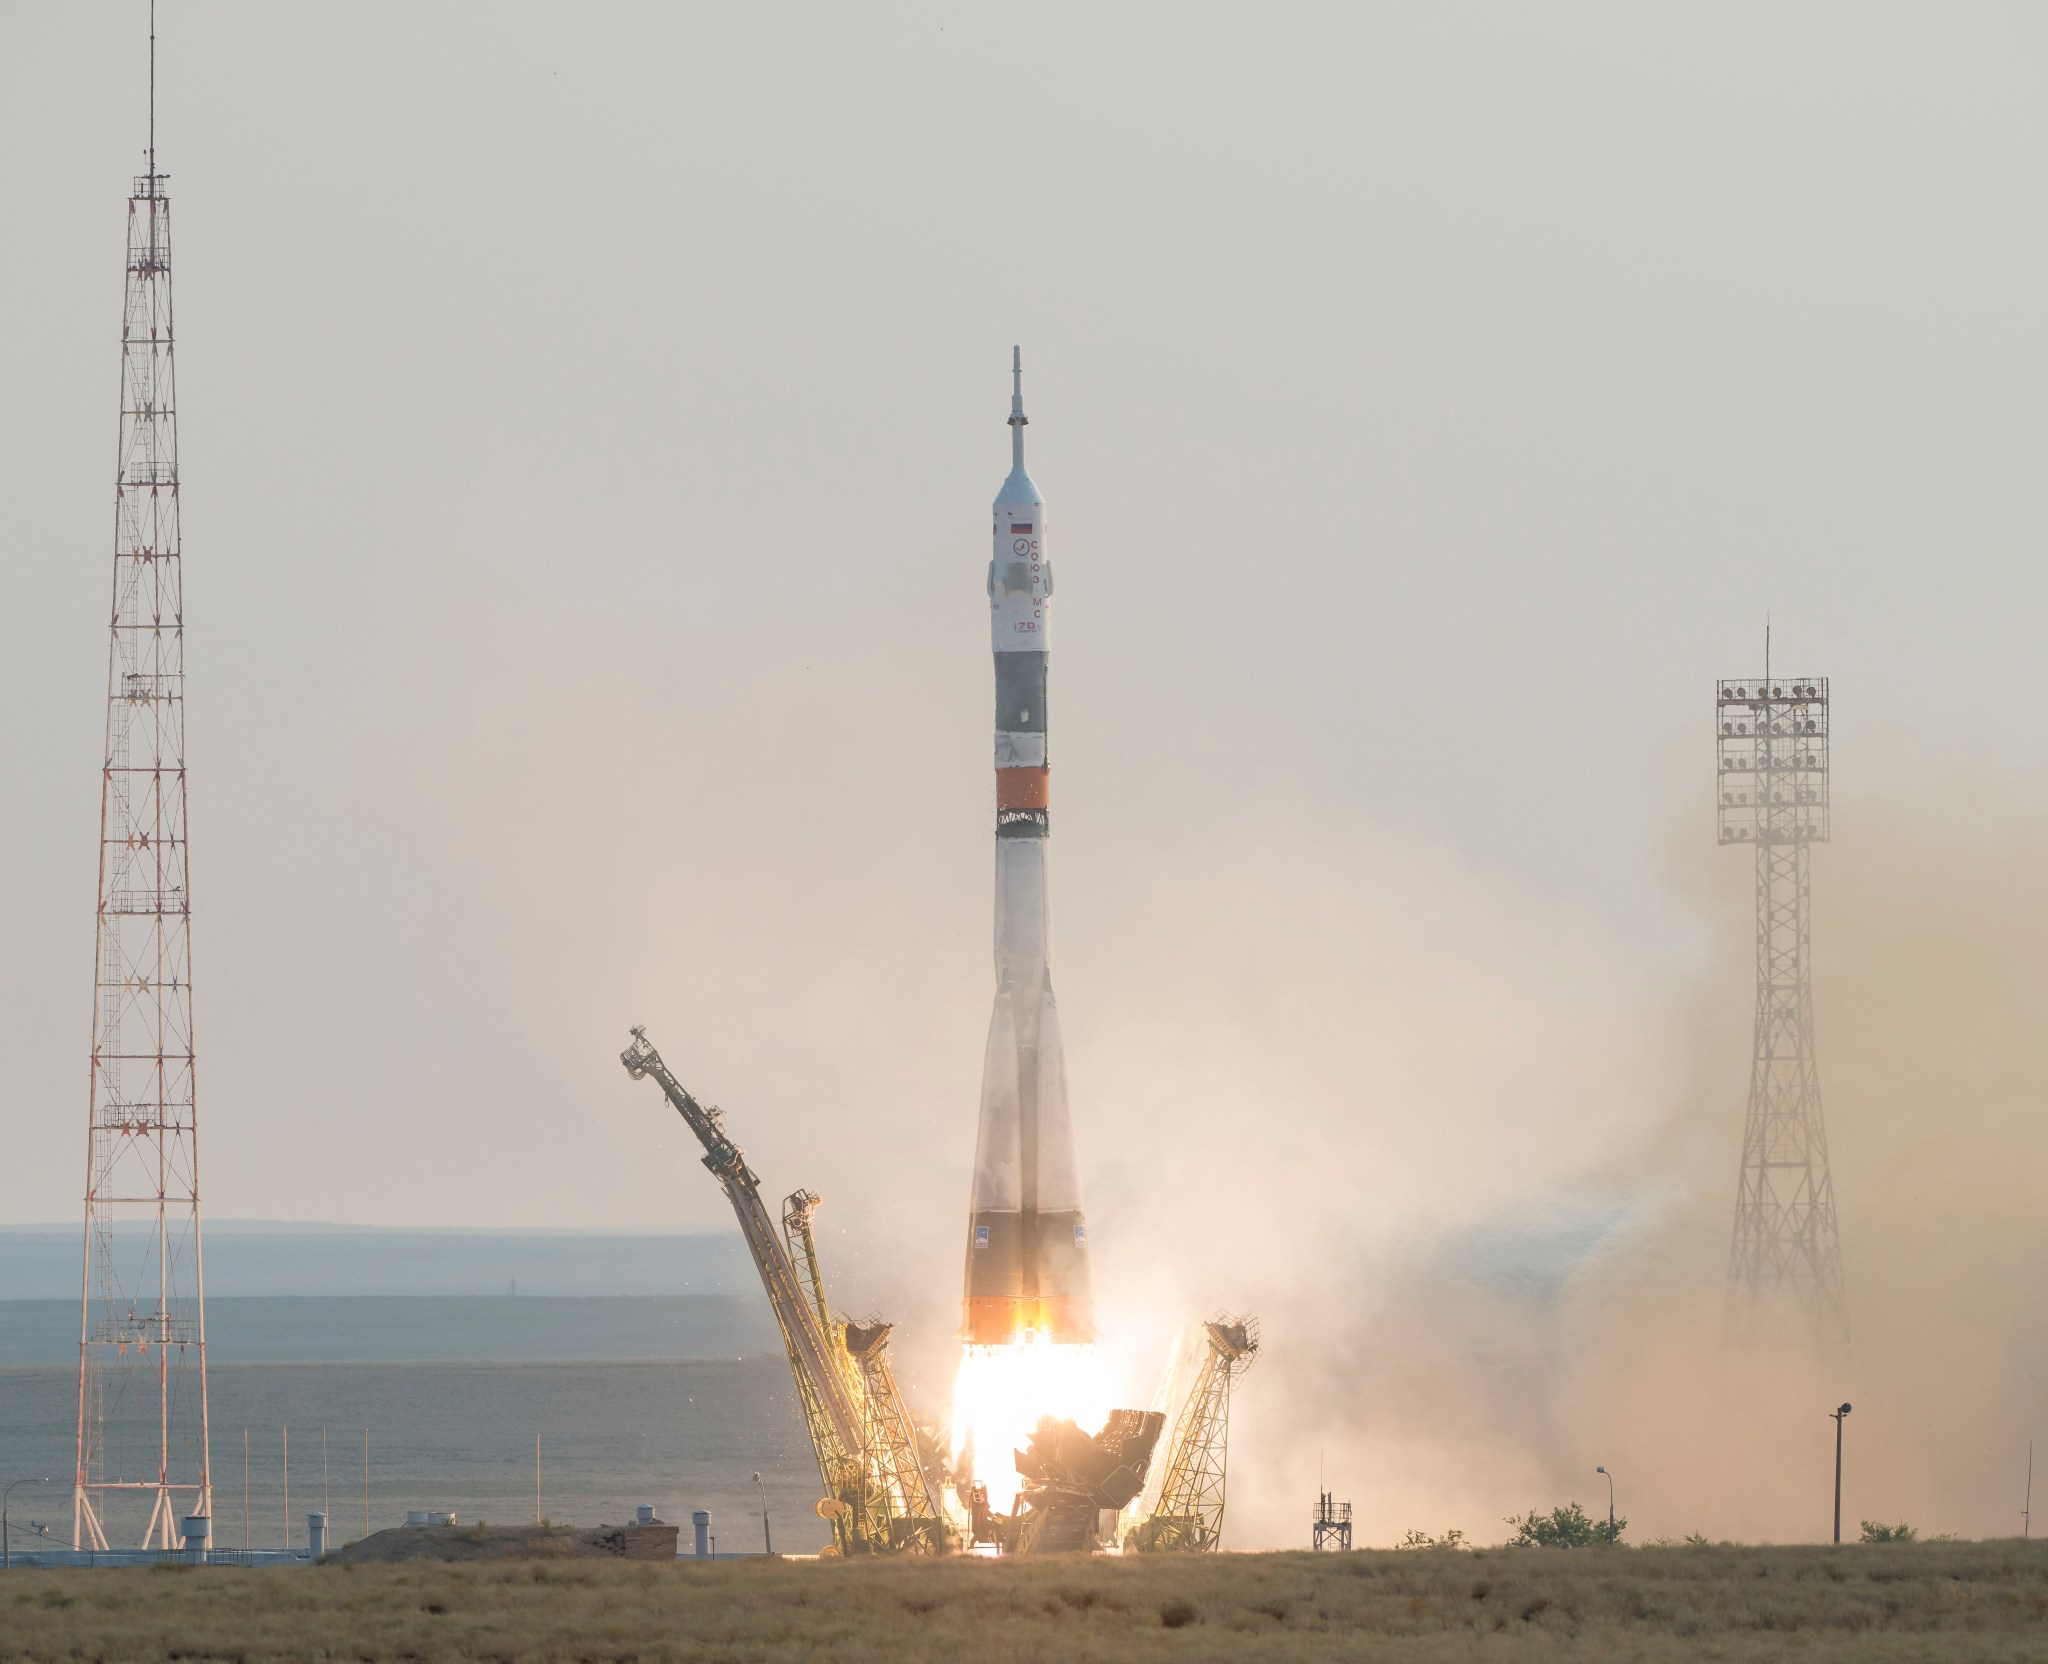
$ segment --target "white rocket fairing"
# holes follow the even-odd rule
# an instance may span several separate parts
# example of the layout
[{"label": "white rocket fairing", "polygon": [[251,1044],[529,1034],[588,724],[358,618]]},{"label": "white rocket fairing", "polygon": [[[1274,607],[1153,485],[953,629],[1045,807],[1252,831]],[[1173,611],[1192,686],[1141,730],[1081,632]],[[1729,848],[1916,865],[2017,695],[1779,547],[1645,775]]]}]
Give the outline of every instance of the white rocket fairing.
[{"label": "white rocket fairing", "polygon": [[994,953],[997,988],[985,1059],[965,1276],[963,1338],[973,1345],[1002,1345],[1030,1332],[1042,1340],[1071,1344],[1094,1339],[1088,1254],[1059,1022],[1049,969],[1047,679],[1052,574],[1046,552],[1043,500],[1025,468],[1020,353],[1014,353],[1011,416],[1013,466],[993,506],[994,550],[988,576],[996,691],[994,749],[996,784]]}]

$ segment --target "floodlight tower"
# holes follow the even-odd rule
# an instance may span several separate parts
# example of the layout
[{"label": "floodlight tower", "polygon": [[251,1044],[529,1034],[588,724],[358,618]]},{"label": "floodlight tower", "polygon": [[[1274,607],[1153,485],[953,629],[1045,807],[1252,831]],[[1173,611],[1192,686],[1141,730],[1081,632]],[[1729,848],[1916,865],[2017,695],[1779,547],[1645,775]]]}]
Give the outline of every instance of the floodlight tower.
[{"label": "floodlight tower", "polygon": [[154,32],[152,16],[149,165],[129,197],[110,650],[101,820],[73,1547],[103,1549],[130,1535],[144,1547],[176,1547],[186,1515],[211,1516],[193,1040],[186,795],[184,656],[169,199],[154,157]]},{"label": "floodlight tower", "polygon": [[1773,676],[1767,640],[1764,679],[1738,678],[1717,683],[1720,843],[1753,846],[1755,855],[1757,983],[1752,1074],[1728,1277],[1730,1330],[1749,1338],[1767,1338],[1792,1314],[1821,1345],[1848,1342],[1847,1306],[1816,1062],[1811,994],[1810,862],[1813,845],[1829,839],[1829,693],[1826,678]]}]

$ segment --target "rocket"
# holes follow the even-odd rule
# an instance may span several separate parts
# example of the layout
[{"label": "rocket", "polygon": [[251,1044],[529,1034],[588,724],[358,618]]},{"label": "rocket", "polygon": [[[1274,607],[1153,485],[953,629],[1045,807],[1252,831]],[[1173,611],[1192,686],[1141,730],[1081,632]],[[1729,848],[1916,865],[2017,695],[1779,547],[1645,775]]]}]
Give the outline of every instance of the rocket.
[{"label": "rocket", "polygon": [[972,1345],[1003,1345],[1031,1334],[1041,1341],[1080,1343],[1095,1339],[1088,1252],[1058,1013],[1051,981],[1048,889],[1049,799],[1047,683],[1052,572],[1047,553],[1044,501],[1025,467],[1020,350],[1013,349],[1012,468],[993,504],[993,556],[988,573],[995,688],[994,757],[996,791],[994,917],[995,1002],[986,1047],[966,1258],[962,1338]]}]

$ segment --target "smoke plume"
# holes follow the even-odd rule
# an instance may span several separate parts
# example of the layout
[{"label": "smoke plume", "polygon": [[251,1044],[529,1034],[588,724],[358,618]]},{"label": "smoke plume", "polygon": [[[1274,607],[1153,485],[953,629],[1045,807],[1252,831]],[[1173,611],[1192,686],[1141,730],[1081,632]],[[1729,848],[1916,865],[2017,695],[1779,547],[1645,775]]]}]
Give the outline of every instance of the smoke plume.
[{"label": "smoke plume", "polygon": [[[1711,847],[1674,863],[1677,891],[1712,927],[1712,948],[1690,988],[1638,991],[1621,947],[1474,876],[1359,840],[1220,884],[1224,914],[1169,924],[1174,907],[1136,898],[1128,936],[1147,945],[1119,1010],[1091,1012],[1088,1094],[1120,1137],[1097,1196],[1114,1344],[1155,1345],[1146,1319],[1228,1305],[1263,1317],[1266,1355],[1242,1387],[1232,1434],[1230,1540],[1240,1547],[1304,1542],[1319,1475],[1357,1506],[1361,1541],[1393,1543],[1409,1528],[1500,1541],[1505,1514],[1574,1498],[1605,1507],[1601,1464],[1615,1473],[1631,1536],[1814,1540],[1830,1529],[1834,1405],[1850,1400],[1844,1529],[1876,1516],[1970,1536],[2017,1534],[2027,1445],[2041,1401],[2042,1206],[2048,1067],[2037,1014],[2048,999],[2048,824],[2012,805],[1956,827],[1885,816],[1850,801],[1815,863],[1816,999],[1820,1065],[1852,1308],[1853,1346],[1837,1354],[1730,1349],[1722,1332],[1723,1279],[1747,1081],[1753,965],[1748,863]],[[1186,897],[1191,872],[1159,878],[1168,896]],[[1384,891],[1358,874],[1401,872]]]}]

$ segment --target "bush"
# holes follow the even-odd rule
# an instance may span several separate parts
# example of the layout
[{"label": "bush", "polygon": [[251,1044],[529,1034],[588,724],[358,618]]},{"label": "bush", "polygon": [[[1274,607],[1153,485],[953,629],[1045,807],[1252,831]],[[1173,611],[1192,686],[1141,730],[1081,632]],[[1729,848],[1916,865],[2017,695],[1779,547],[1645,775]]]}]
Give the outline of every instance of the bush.
[{"label": "bush", "polygon": [[1602,1545],[1618,1541],[1627,1524],[1626,1517],[1616,1517],[1611,1537],[1607,1521],[1590,1518],[1578,1502],[1574,1501],[1543,1514],[1533,1510],[1523,1516],[1508,1516],[1506,1522],[1513,1530],[1507,1546],[1525,1546],[1573,1548]]},{"label": "bush", "polygon": [[1911,1525],[1903,1522],[1891,1526],[1877,1521],[1865,1520],[1861,1522],[1861,1541],[1866,1544],[1889,1543],[1909,1543],[1915,1541],[1917,1533]]},{"label": "bush", "polygon": [[1397,1546],[1403,1549],[1456,1549],[1464,1546],[1464,1532],[1456,1528],[1450,1528],[1440,1537],[1433,1537],[1425,1532],[1412,1529],[1407,1532],[1402,1542]]},{"label": "bush", "polygon": [[1182,1599],[1170,1599],[1160,1606],[1160,1620],[1164,1628],[1173,1629],[1184,1627],[1196,1621],[1198,1614],[1192,1605]]}]

